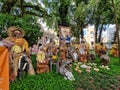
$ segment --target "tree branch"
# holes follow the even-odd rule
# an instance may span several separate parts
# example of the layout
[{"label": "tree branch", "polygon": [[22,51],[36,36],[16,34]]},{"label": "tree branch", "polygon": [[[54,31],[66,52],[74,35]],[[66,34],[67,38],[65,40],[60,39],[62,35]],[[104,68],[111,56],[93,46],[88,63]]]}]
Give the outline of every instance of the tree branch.
[{"label": "tree branch", "polygon": [[25,14],[28,14],[40,17],[43,17],[43,15],[38,14],[34,12],[29,11],[25,11]]},{"label": "tree branch", "polygon": [[40,7],[37,5],[27,5],[27,4],[23,6],[26,8],[28,7],[33,8],[38,11],[42,12],[47,15],[47,11],[46,11],[41,7]]},{"label": "tree branch", "polygon": [[24,3],[24,0],[20,0],[20,4],[21,12],[21,16],[25,15],[24,14],[24,10],[25,11],[23,3]]},{"label": "tree branch", "polygon": [[10,12],[12,8],[13,6],[14,8],[14,6],[17,2],[19,0],[8,0],[10,1],[6,0],[3,0],[3,4],[1,10],[3,13],[6,12],[10,13]]}]

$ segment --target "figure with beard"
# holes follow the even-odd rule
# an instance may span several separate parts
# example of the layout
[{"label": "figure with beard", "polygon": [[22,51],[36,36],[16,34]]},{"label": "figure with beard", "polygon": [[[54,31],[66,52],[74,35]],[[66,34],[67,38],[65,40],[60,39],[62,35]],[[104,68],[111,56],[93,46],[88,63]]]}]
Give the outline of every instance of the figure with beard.
[{"label": "figure with beard", "polygon": [[9,73],[13,73],[15,77],[15,79],[18,75],[18,64],[21,56],[27,55],[26,56],[28,57],[26,58],[29,64],[29,66],[28,73],[32,75],[34,75],[35,74],[32,64],[30,57],[29,49],[28,46],[28,42],[23,38],[25,34],[24,30],[23,30],[20,28],[15,26],[11,26],[10,29],[9,27],[7,33],[9,37],[6,38],[7,41],[10,41],[15,43],[15,45],[10,48],[10,65],[13,67],[11,67],[13,70],[14,71]]}]

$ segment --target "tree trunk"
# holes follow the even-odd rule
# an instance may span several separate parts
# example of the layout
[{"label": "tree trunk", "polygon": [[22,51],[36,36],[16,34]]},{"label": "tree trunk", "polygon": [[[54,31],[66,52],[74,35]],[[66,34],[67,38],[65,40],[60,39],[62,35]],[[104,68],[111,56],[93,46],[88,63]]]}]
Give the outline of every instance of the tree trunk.
[{"label": "tree trunk", "polygon": [[114,34],[113,42],[117,42],[117,31],[115,31]]},{"label": "tree trunk", "polygon": [[95,23],[95,28],[94,26],[95,30],[95,43],[98,43],[97,36],[98,38],[98,32],[97,34],[98,30],[98,23]]},{"label": "tree trunk", "polygon": [[100,29],[98,40],[98,44],[99,43],[101,42],[101,38],[103,29],[103,23]]},{"label": "tree trunk", "polygon": [[80,28],[78,22],[77,24],[77,31],[76,35],[79,39],[80,32],[79,34]]},{"label": "tree trunk", "polygon": [[84,34],[82,26],[83,27],[81,24],[80,30],[81,34],[80,32],[81,36],[82,40],[84,38]]},{"label": "tree trunk", "polygon": [[119,55],[119,64],[120,62],[120,34],[119,36],[120,33],[119,26],[117,13],[117,9],[115,5],[114,0],[112,0],[112,4],[114,9],[114,14],[116,25],[117,38],[118,45]]},{"label": "tree trunk", "polygon": [[24,0],[20,0],[21,12],[21,16],[20,14],[21,18],[24,14],[24,10],[25,12],[24,7],[23,3],[24,5]]}]

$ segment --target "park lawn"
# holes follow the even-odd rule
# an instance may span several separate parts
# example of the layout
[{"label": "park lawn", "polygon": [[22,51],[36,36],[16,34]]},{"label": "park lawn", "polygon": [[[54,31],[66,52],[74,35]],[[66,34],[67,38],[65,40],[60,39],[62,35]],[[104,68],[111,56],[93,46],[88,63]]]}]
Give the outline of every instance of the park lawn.
[{"label": "park lawn", "polygon": [[[73,67],[73,74],[75,78],[75,81],[73,81],[65,80],[59,73],[55,73],[55,70],[53,70],[53,72],[39,74],[31,76],[26,74],[24,75],[19,79],[10,84],[10,90],[120,90],[120,64],[118,58],[110,56],[111,57],[111,61],[109,65],[110,69],[110,70],[101,69],[99,72],[97,72],[93,70],[89,73],[83,70],[83,72],[81,73],[76,72],[74,69],[74,64]],[[36,69],[36,63],[35,56],[32,56],[32,60],[34,68]],[[97,63],[99,68],[99,60],[97,56],[97,59],[95,61],[91,61]]]}]

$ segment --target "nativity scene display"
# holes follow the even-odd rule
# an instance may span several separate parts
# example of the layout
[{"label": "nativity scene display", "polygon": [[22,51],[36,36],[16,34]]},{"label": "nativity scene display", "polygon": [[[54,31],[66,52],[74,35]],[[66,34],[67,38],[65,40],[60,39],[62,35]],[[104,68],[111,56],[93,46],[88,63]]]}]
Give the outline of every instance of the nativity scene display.
[{"label": "nativity scene display", "polygon": [[[60,28],[59,42],[60,42],[58,46],[55,41],[55,38],[50,35],[45,36],[45,35],[42,36],[37,43],[35,43],[30,46],[29,45],[28,41],[24,38],[25,34],[25,31],[21,28],[16,26],[12,26],[8,28],[7,33],[8,37],[4,38],[0,37],[0,45],[6,47],[4,48],[8,49],[9,55],[8,60],[9,58],[9,81],[10,83],[15,82],[15,81],[20,79],[23,76],[29,74],[30,76],[34,76],[43,74],[50,73],[51,72],[56,73],[63,77],[65,80],[76,81],[76,79],[74,75],[74,71],[75,72],[79,74],[82,74],[83,72],[90,73],[94,72],[98,72],[104,69],[105,70],[110,70],[109,64],[110,64],[111,59],[109,55],[110,54],[111,55],[114,57],[118,57],[118,45],[114,43],[110,51],[109,49],[109,53],[108,55],[108,49],[106,45],[103,42],[94,44],[94,48],[92,45],[92,49],[90,49],[90,45],[85,38],[79,38],[81,39],[77,42],[75,42],[70,38],[72,38],[71,33],[71,28],[69,27],[65,27],[61,26]],[[96,58],[98,58],[97,63],[94,62],[96,62]],[[34,60],[31,59],[33,59],[32,57],[34,56]],[[34,62],[34,66],[33,64]]]}]

